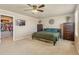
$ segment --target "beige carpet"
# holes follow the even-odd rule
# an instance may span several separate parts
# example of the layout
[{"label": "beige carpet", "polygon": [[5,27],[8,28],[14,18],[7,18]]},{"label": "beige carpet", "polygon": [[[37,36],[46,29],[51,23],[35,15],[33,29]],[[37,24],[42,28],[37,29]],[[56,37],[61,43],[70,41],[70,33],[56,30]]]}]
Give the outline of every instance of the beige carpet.
[{"label": "beige carpet", "polygon": [[14,41],[13,42],[11,38],[5,38],[7,39],[2,39],[2,43],[0,45],[0,54],[14,54],[27,55],[31,54],[36,55],[40,54],[41,55],[77,55],[78,54],[76,50],[73,42],[65,40],[60,39],[56,44],[56,46],[52,46],[54,45],[52,43],[48,43],[33,39],[33,40],[30,38],[23,39],[23,40]]}]

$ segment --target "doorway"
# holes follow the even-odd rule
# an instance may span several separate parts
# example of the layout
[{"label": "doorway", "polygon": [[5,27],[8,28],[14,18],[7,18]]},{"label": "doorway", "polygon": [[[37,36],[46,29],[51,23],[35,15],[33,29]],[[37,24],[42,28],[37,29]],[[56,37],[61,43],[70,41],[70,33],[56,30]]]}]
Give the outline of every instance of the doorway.
[{"label": "doorway", "polygon": [[4,15],[1,15],[1,43],[6,44],[7,42],[7,44],[11,42],[13,39],[13,17]]}]

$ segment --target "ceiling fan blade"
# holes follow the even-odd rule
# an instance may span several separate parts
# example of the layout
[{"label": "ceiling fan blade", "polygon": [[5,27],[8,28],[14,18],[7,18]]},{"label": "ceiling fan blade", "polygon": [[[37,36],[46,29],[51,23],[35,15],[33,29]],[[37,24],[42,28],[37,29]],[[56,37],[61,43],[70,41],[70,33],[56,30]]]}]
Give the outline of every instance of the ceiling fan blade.
[{"label": "ceiling fan blade", "polygon": [[46,6],[43,4],[41,5],[37,8],[41,8]]},{"label": "ceiling fan blade", "polygon": [[28,6],[33,7],[31,4],[27,4]]},{"label": "ceiling fan blade", "polygon": [[38,10],[36,11],[44,12],[44,10]]}]

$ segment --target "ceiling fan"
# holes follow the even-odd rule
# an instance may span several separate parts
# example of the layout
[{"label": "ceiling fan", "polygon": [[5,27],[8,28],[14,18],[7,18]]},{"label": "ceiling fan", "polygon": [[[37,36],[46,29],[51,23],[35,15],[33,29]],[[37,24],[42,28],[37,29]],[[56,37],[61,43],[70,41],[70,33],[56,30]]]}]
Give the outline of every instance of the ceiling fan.
[{"label": "ceiling fan", "polygon": [[36,5],[26,4],[30,7],[32,8],[26,9],[23,11],[29,11],[29,10],[33,12],[34,13],[40,12],[44,12],[44,10],[42,8],[46,6],[44,4],[38,5]]}]

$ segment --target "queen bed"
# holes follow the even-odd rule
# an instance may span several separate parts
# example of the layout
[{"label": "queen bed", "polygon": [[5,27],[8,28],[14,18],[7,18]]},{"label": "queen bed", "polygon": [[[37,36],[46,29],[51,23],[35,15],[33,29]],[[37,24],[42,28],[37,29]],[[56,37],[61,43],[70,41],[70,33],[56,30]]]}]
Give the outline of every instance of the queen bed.
[{"label": "queen bed", "polygon": [[47,28],[42,31],[33,33],[32,36],[32,40],[34,38],[38,39],[42,39],[49,40],[53,42],[53,45],[55,45],[58,40],[60,36],[60,30],[55,28]]}]

